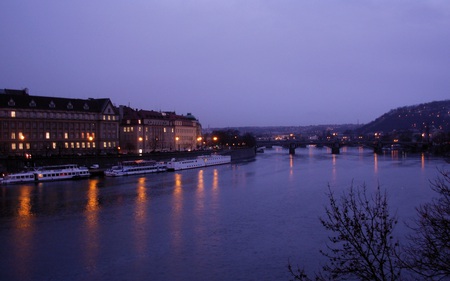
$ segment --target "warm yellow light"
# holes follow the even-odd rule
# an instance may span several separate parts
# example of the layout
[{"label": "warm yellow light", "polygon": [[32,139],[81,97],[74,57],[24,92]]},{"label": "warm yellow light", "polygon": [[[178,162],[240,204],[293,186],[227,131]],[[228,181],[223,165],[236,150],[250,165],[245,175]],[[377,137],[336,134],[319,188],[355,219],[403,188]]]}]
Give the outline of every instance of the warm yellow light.
[{"label": "warm yellow light", "polygon": [[137,139],[141,142],[144,140],[142,139],[144,138],[140,137]]},{"label": "warm yellow light", "polygon": [[197,140],[197,141],[201,142],[202,141],[202,137],[198,137]]},{"label": "warm yellow light", "polygon": [[213,138],[214,141],[217,141],[218,139],[215,135]]},{"label": "warm yellow light", "polygon": [[175,140],[178,141],[179,139],[179,137],[175,137]]},{"label": "warm yellow light", "polygon": [[88,139],[89,141],[93,141],[93,137],[91,136],[89,136]]}]

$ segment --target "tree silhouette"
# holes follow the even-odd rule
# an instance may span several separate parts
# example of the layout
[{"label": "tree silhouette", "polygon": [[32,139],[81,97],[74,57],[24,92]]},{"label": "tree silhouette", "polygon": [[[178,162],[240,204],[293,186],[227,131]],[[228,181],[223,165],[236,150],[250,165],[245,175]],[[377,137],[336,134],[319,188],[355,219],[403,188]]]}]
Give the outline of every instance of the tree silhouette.
[{"label": "tree silhouette", "polygon": [[[323,271],[315,274],[314,280],[344,280],[355,278],[359,280],[399,280],[401,270],[398,252],[399,244],[393,239],[393,231],[397,221],[396,217],[390,216],[386,192],[382,193],[378,186],[373,196],[368,196],[366,186],[356,189],[352,185],[347,193],[343,193],[339,201],[329,187],[328,200],[330,206],[325,208],[326,216],[320,220],[325,229],[333,232],[329,239],[326,250],[320,252],[328,259],[328,263],[322,267]],[[312,280],[306,274],[304,269],[297,268],[295,271],[289,263],[288,269],[295,280]]]},{"label": "tree silhouette", "polygon": [[405,267],[422,276],[422,279],[435,280],[440,280],[450,277],[450,173],[445,171],[439,171],[442,176],[431,183],[431,187],[439,196],[428,203],[417,208],[418,217],[410,227],[415,233],[409,236],[409,244],[405,247],[403,258]]}]

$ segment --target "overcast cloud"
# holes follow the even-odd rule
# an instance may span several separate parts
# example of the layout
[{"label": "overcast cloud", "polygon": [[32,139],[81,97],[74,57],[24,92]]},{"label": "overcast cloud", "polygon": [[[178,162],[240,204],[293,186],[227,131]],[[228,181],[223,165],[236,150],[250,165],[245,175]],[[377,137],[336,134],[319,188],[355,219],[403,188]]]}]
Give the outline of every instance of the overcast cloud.
[{"label": "overcast cloud", "polygon": [[0,59],[1,63],[0,88],[28,88],[32,95],[84,98],[111,98],[114,104],[152,110],[175,111],[180,114],[193,113],[204,127],[302,125],[340,123],[367,123],[393,108],[450,98],[450,1],[446,0],[341,0],[259,0],[167,0],[117,1],[3,0],[0,4],[1,15],[0,20]]}]

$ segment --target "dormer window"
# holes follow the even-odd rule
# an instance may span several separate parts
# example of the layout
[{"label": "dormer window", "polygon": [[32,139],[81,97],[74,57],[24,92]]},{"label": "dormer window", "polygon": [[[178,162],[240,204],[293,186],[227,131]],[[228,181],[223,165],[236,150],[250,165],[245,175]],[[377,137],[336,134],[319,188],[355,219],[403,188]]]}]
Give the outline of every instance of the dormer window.
[{"label": "dormer window", "polygon": [[15,106],[15,102],[12,98],[8,101],[8,105],[11,106]]},{"label": "dormer window", "polygon": [[55,108],[56,105],[55,104],[52,100],[49,104],[50,109],[51,108]]},{"label": "dormer window", "polygon": [[89,110],[89,107],[87,103],[85,103],[83,107],[84,110]]},{"label": "dormer window", "polygon": [[36,102],[33,100],[31,100],[29,104],[30,107],[36,107]]},{"label": "dormer window", "polygon": [[69,110],[73,109],[73,106],[70,101],[67,105],[67,109],[71,109]]}]

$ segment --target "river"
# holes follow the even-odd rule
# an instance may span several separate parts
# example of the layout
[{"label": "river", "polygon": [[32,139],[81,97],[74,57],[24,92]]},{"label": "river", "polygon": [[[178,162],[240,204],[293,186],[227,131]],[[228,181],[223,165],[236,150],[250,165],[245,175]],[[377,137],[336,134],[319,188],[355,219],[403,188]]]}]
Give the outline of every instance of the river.
[{"label": "river", "polygon": [[438,178],[438,169],[449,169],[448,164],[443,159],[421,154],[406,155],[395,151],[377,155],[370,150],[359,148],[343,148],[340,155],[332,155],[328,148],[297,148],[295,156],[290,156],[287,150],[280,148],[266,149],[265,153],[258,154],[255,160],[199,169],[119,178],[94,178],[76,181],[67,181],[20,185],[2,186],[0,201],[0,280],[288,280],[287,263],[304,266],[308,271],[317,270],[324,261],[318,250],[324,249],[328,234],[321,225],[318,218],[324,215],[328,188],[339,194],[351,185],[360,186],[365,184],[370,192],[379,185],[388,193],[391,212],[397,214],[400,222],[396,228],[399,239],[408,231],[403,222],[415,217],[415,207],[428,201],[434,196],[429,181]]}]

